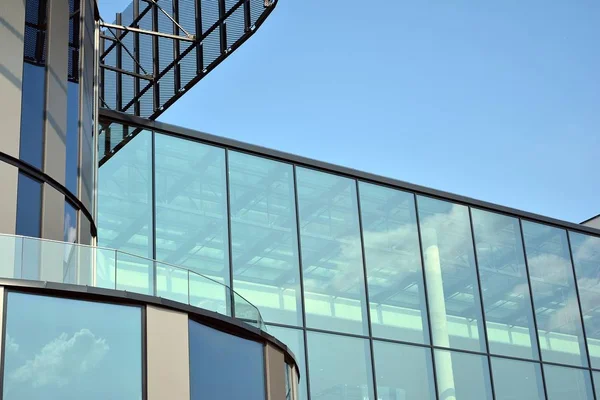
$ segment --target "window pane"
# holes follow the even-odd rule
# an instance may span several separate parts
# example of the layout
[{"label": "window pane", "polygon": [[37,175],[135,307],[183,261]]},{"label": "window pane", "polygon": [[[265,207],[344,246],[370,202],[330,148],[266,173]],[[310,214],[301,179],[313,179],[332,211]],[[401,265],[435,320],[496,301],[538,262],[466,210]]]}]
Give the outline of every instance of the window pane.
[{"label": "window pane", "polygon": [[[223,149],[205,145],[200,143],[160,134],[155,137],[156,189],[156,251],[157,259],[186,268],[209,277],[214,280],[229,285],[229,272],[226,206],[225,154]],[[224,295],[220,300],[224,307],[226,300]]]},{"label": "window pane", "polygon": [[426,304],[424,296],[423,279],[415,206],[413,194],[360,182],[360,196],[362,224],[369,294],[373,336],[429,344]]},{"label": "window pane", "polygon": [[583,366],[587,365],[586,353],[579,307],[576,294],[575,285],[566,232],[560,229],[523,220],[523,231],[526,247],[527,260],[531,277],[531,283],[537,321],[539,342],[542,350],[542,359],[546,361]]},{"label": "window pane", "polygon": [[301,243],[305,297],[306,319],[307,326],[317,328],[349,333],[368,334],[363,266],[358,216],[356,185],[355,180],[302,168],[297,168],[298,202],[301,233]]},{"label": "window pane", "polygon": [[16,215],[16,234],[19,235],[34,237],[40,237],[41,231],[41,206],[42,184],[39,182],[20,172],[18,178],[17,212]]},{"label": "window pane", "polygon": [[595,390],[596,399],[600,399],[600,372],[594,371],[591,373],[593,374],[593,378]]},{"label": "window pane", "polygon": [[598,277],[600,270],[600,238],[573,232],[569,232],[571,246],[577,281],[587,338],[588,350],[590,355],[591,363],[593,368],[600,368],[600,309],[598,306],[600,303],[600,281]]},{"label": "window pane", "polygon": [[142,399],[142,353],[141,308],[17,293],[11,292],[8,296],[6,328],[6,339],[4,344],[5,358],[3,398],[7,400],[36,399],[68,399],[83,398],[91,400],[118,399]]},{"label": "window pane", "polygon": [[191,400],[218,399],[232,399],[265,400],[264,366],[263,344],[238,337],[210,328],[190,320],[189,325],[190,367]]},{"label": "window pane", "polygon": [[307,382],[308,378],[306,372],[303,331],[297,329],[277,327],[275,326],[268,326],[268,333],[274,336],[288,346],[293,353],[299,366],[300,371],[299,398],[301,400],[307,400]]},{"label": "window pane", "polygon": [[590,400],[595,399],[591,385],[589,370],[578,369],[551,365],[544,365],[544,371],[548,400]]},{"label": "window pane", "polygon": [[490,352],[494,353],[523,358],[539,358],[528,279],[518,219],[472,208],[472,215],[478,262]]},{"label": "window pane", "polygon": [[[25,62],[23,67],[22,96],[21,131],[20,138],[19,153],[20,159],[40,169],[42,168],[42,164],[44,128],[45,86],[45,67]],[[30,36],[26,34],[26,39]]]},{"label": "window pane", "polygon": [[374,400],[372,373],[369,344],[367,340],[358,338],[327,334],[308,332],[308,346],[310,381],[310,394],[312,400],[350,400],[355,399],[368,400]]},{"label": "window pane", "polygon": [[421,400],[436,399],[432,365],[432,356],[429,348],[375,341],[374,346],[375,369],[378,395],[380,400],[417,399]]},{"label": "window pane", "polygon": [[[77,273],[79,257],[78,246],[70,246],[65,244],[60,246],[64,254],[63,265],[63,270],[62,274],[64,283],[77,283]],[[77,243],[77,210],[69,203],[65,200],[64,215],[63,241],[69,243]],[[88,248],[82,246],[82,257]]]},{"label": "window pane", "polygon": [[[74,194],[77,195],[78,191],[77,179],[78,175],[79,147],[79,84],[75,82],[70,81],[66,84],[68,89],[67,96],[67,125],[66,148],[65,187]],[[74,19],[70,20],[72,26]],[[71,49],[68,54],[73,54]]]},{"label": "window pane", "polygon": [[487,357],[478,355],[440,350],[435,350],[436,375],[439,397],[441,399],[455,398],[458,400],[491,400],[492,396]]},{"label": "window pane", "polygon": [[476,351],[486,351],[484,339],[481,309],[469,215],[467,207],[426,197],[418,196],[418,203],[420,224],[431,320],[433,343],[438,346],[465,349]]},{"label": "window pane", "polygon": [[492,368],[495,396],[496,400],[544,400],[545,396],[544,391],[541,374],[540,364],[531,362],[527,362],[500,358],[492,358]]},{"label": "window pane", "polygon": [[231,225],[232,257],[234,280],[234,289],[259,308],[265,320],[290,325],[298,325],[302,324],[295,198],[292,165],[230,151],[228,155]]}]

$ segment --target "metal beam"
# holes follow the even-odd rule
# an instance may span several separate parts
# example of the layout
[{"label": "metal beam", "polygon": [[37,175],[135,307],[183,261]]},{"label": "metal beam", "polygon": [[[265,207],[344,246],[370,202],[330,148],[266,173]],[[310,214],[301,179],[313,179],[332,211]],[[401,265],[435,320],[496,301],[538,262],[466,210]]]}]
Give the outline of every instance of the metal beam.
[{"label": "metal beam", "polygon": [[195,36],[192,35],[192,37],[179,36],[167,33],[159,32],[137,28],[136,27],[128,26],[113,24],[105,22],[100,22],[100,26],[105,28],[109,28],[138,33],[154,36],[167,38],[175,40],[179,40],[188,42],[192,43],[196,41]]}]

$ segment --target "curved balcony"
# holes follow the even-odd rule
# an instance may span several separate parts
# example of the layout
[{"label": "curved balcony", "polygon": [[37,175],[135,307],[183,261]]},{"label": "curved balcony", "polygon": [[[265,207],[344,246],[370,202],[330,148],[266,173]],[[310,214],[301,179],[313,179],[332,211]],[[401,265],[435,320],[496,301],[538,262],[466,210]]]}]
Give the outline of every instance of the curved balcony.
[{"label": "curved balcony", "polygon": [[117,250],[22,236],[0,234],[0,252],[4,257],[4,262],[0,264],[0,278],[42,281],[87,286],[126,291],[154,296],[186,304],[236,318],[262,330],[266,330],[264,322],[258,309],[228,286],[205,276],[184,268]]}]

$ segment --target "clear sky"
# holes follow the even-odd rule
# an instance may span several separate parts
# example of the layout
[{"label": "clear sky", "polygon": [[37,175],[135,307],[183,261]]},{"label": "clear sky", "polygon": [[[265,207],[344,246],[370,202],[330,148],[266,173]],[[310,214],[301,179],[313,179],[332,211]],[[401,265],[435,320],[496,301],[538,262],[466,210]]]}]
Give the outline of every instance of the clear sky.
[{"label": "clear sky", "polygon": [[[399,0],[280,0],[276,9],[257,33],[158,119],[167,122],[487,201],[578,223],[600,212],[600,2],[596,0],[409,1]],[[112,21],[111,13],[126,8],[128,0],[98,0],[102,17]]]}]

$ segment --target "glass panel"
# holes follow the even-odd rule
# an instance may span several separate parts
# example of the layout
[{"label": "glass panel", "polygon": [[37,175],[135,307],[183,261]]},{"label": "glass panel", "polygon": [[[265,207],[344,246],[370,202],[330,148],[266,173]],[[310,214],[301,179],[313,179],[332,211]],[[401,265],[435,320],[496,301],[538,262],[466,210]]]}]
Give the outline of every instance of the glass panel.
[{"label": "glass panel", "polygon": [[492,394],[489,375],[489,369],[487,357],[473,354],[447,351],[443,350],[435,350],[436,375],[439,397],[441,399],[474,400],[492,400]]},{"label": "glass panel", "polygon": [[481,286],[482,290],[487,332],[490,352],[514,357],[535,359],[539,358],[529,285],[518,219],[477,209],[472,209],[472,215]]},{"label": "glass panel", "polygon": [[550,365],[544,365],[544,371],[548,400],[593,400],[594,396],[591,384],[590,375],[590,371],[587,370]]},{"label": "glass panel", "polygon": [[[223,149],[209,146],[196,142],[165,135],[157,134],[155,139],[156,187],[156,256],[158,260],[186,268],[207,276],[215,280],[229,284],[229,274],[225,162],[225,153]],[[222,297],[221,302],[226,306],[226,298]]]},{"label": "glass panel", "polygon": [[166,265],[159,262],[155,262],[156,274],[156,285],[157,289],[156,296],[165,298],[187,304],[189,300],[188,289],[189,291],[188,270],[181,269]]},{"label": "glass panel", "polygon": [[359,334],[368,334],[364,277],[358,215],[356,185],[354,180],[303,168],[297,168],[297,180],[298,202],[300,222],[306,321],[308,327]]},{"label": "glass panel", "polygon": [[495,396],[495,400],[545,400],[544,390],[542,381],[540,364],[531,362],[527,362],[500,358],[492,358],[492,368]]},{"label": "glass panel", "polygon": [[434,377],[433,379],[432,356],[431,349],[422,347],[374,341],[374,347],[375,369],[377,385],[377,389],[379,400],[417,399],[422,400],[436,399]]},{"label": "glass panel", "polygon": [[593,380],[595,389],[595,393],[596,399],[600,399],[600,372],[594,371],[592,372],[593,376]]},{"label": "glass panel", "polygon": [[4,235],[0,234],[0,254],[2,254],[3,261],[0,265],[0,278],[16,278],[20,277],[21,271],[21,266],[23,254],[23,238],[21,237],[9,235]]},{"label": "glass panel", "polygon": [[66,399],[83,398],[91,400],[118,399],[142,399],[142,351],[141,308],[33,295],[10,292],[8,296],[6,329],[3,396],[4,400],[39,399]]},{"label": "glass panel", "polygon": [[[77,243],[77,210],[72,205],[65,201],[64,216],[63,241],[67,243]],[[77,272],[78,246],[64,245],[64,260],[65,262],[64,267],[65,269],[63,274],[65,283],[77,283]]]},{"label": "glass panel", "polygon": [[115,279],[117,251],[110,249],[97,248],[95,253],[96,259],[96,284],[95,286],[103,288],[114,289],[116,288]]},{"label": "glass panel", "polygon": [[544,361],[582,366],[587,366],[587,359],[580,312],[576,292],[575,285],[566,232],[560,229],[523,220],[523,231],[525,242],[538,329],[538,338],[542,352],[542,357]]},{"label": "glass panel", "polygon": [[228,155],[233,273],[234,277],[234,289],[260,309],[265,320],[288,325],[302,325],[297,231],[293,171],[291,165],[230,151]]},{"label": "glass panel", "polygon": [[[98,200],[98,241],[100,246],[117,249],[133,254],[153,258],[152,219],[152,176],[151,153],[152,131],[142,131],[116,153],[99,169]],[[111,124],[109,130],[116,131],[123,128],[117,124]],[[119,282],[124,284],[122,275]]]},{"label": "glass panel", "polygon": [[154,264],[152,260],[147,259],[124,253],[118,252],[115,264],[117,269],[116,274],[116,289],[150,295],[154,295],[153,275]]},{"label": "glass panel", "polygon": [[430,312],[430,320],[434,345],[485,352],[486,348],[484,339],[481,308],[468,208],[464,206],[430,198],[418,196],[418,206]]},{"label": "glass panel", "polygon": [[359,186],[363,235],[369,294],[372,330],[373,336],[429,344],[426,304],[424,296],[423,277],[414,199],[413,194],[361,182]]},{"label": "glass panel", "polygon": [[[45,92],[46,74],[44,65],[37,65],[25,62],[23,68],[22,93],[21,126],[19,153],[20,159],[42,170],[44,126]],[[31,35],[26,29],[26,46]]]},{"label": "glass panel", "polygon": [[594,368],[600,368],[600,281],[599,277],[600,267],[600,237],[596,237],[573,232],[569,232],[571,247],[576,274],[581,306],[584,318],[588,349],[590,355],[591,365]]},{"label": "glass panel", "polygon": [[238,337],[212,329],[190,320],[189,324],[190,378],[191,400],[216,399],[232,399],[265,400],[265,392],[263,350],[263,344]]},{"label": "glass panel", "polygon": [[[78,190],[77,179],[78,175],[79,147],[79,84],[71,81],[69,81],[67,85],[68,90],[67,95],[67,126],[66,151],[65,185],[69,191],[77,196]],[[71,25],[73,25],[73,20],[78,21],[78,19],[71,19]],[[72,55],[72,49],[68,50]]]},{"label": "glass panel", "polygon": [[22,173],[18,173],[18,180],[17,210],[16,215],[16,234],[19,235],[34,237],[40,237],[41,233],[41,208],[42,184],[39,182]]},{"label": "glass panel", "polygon": [[231,293],[227,286],[223,285],[223,283],[215,281],[203,276],[193,273],[190,270],[189,279],[190,305],[219,313],[225,315],[230,315],[229,311],[230,309],[229,304],[231,301]]},{"label": "glass panel", "polygon": [[310,378],[310,395],[312,400],[351,400],[355,399],[368,400],[375,400],[374,394],[370,352],[368,340],[358,338],[312,332],[307,333]]},{"label": "glass panel", "polygon": [[304,342],[303,332],[301,330],[290,328],[286,328],[274,326],[268,326],[268,333],[272,335],[289,347],[295,357],[300,369],[299,400],[307,400],[307,382],[308,378],[306,372],[306,368]]}]

